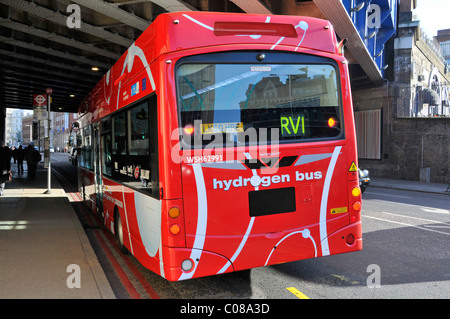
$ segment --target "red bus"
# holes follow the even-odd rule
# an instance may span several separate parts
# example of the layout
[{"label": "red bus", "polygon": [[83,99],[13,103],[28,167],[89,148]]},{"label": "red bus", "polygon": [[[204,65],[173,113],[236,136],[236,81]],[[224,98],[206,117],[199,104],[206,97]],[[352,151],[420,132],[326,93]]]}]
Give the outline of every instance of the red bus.
[{"label": "red bus", "polygon": [[358,184],[356,140],[347,62],[342,53],[332,26],[328,21],[308,17],[200,12],[160,14],[113,66],[82,103],[79,112],[79,188],[88,206],[103,217],[104,223],[115,235],[120,245],[134,255],[145,267],[171,281],[175,281],[304,259],[362,250],[361,212],[361,194]]}]

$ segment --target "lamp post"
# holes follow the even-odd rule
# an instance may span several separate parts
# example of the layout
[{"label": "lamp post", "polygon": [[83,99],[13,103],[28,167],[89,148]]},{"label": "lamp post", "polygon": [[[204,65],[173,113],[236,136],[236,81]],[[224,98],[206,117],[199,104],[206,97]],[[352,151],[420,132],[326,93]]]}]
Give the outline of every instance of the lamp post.
[{"label": "lamp post", "polygon": [[51,167],[50,146],[50,139],[51,125],[50,114],[51,106],[50,108],[51,102],[51,97],[52,91],[51,87],[46,89],[47,99],[47,111],[48,117],[47,134],[47,138],[44,143],[44,164],[45,162],[45,158],[48,158],[48,177],[47,175],[48,182],[48,186],[47,190],[44,194],[51,194]]}]

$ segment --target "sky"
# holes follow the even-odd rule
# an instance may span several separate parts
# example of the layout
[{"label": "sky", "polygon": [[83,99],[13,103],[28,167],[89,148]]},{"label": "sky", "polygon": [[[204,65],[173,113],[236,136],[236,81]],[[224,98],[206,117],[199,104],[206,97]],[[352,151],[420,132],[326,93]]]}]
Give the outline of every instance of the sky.
[{"label": "sky", "polygon": [[446,29],[450,29],[450,0],[417,0],[417,4],[416,8],[414,12],[418,17],[420,21],[420,26],[430,38],[437,35],[437,30]]}]

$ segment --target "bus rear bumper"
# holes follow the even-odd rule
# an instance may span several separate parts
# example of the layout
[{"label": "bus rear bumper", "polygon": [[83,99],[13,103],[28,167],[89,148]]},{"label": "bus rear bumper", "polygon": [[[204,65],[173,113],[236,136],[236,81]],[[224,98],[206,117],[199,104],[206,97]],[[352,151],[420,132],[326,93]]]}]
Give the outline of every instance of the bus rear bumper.
[{"label": "bus rear bumper", "polygon": [[[285,247],[277,246],[277,253],[269,254],[269,259],[265,254],[263,260],[255,256],[242,259],[240,263],[233,265],[229,259],[220,254],[204,250],[184,248],[166,248],[165,253],[163,257],[164,263],[162,276],[168,280],[173,281],[177,281],[219,274],[268,265],[288,262],[327,255],[322,250],[323,242],[319,244],[316,251],[310,242],[303,237],[296,241],[304,246],[299,246],[295,249],[289,245]],[[329,248],[329,255],[339,254],[362,250],[362,231],[361,222],[356,222],[340,229],[331,234],[327,238],[327,244]],[[256,246],[253,250],[258,251]]]},{"label": "bus rear bumper", "polygon": [[215,275],[219,273],[233,272],[234,270],[233,266],[227,258],[219,254],[203,250],[184,248],[167,248],[165,256],[163,256],[164,262],[164,272],[163,277],[170,281],[177,281],[200,277]]},{"label": "bus rear bumper", "polygon": [[[361,221],[359,221],[342,228],[331,234],[327,237],[327,241],[329,245],[330,255],[340,254],[349,252],[358,251],[362,250],[363,245],[362,234],[362,226]],[[319,249],[319,251],[322,247],[322,242]]]}]

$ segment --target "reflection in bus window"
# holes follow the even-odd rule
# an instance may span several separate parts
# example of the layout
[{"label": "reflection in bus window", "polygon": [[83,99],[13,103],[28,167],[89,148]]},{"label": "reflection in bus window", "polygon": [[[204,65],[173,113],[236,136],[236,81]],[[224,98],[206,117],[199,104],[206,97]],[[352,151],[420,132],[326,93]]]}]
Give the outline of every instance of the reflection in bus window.
[{"label": "reflection in bus window", "polygon": [[112,146],[111,133],[111,121],[112,120],[108,119],[107,120],[102,122],[101,126],[102,140],[101,138],[102,148],[101,156],[102,164],[102,170],[103,174],[110,176],[111,176],[112,172],[111,171],[111,157],[112,149],[111,151]]},{"label": "reflection in bus window", "polygon": [[106,133],[102,138],[103,147],[102,162],[102,170],[104,174],[110,176],[111,174],[111,133]]},{"label": "reflection in bus window", "polygon": [[112,145],[113,149],[112,150],[114,154],[121,155],[126,155],[126,113],[121,113],[116,115],[113,119],[113,138]]},{"label": "reflection in bus window", "polygon": [[[150,125],[149,104],[147,101],[139,104],[126,111],[123,111],[113,116],[111,120],[104,121],[102,124],[102,141],[103,145],[102,162],[103,173],[135,189],[152,192],[151,158],[150,151]],[[155,134],[154,139],[158,136]]]},{"label": "reflection in bus window", "polygon": [[129,123],[128,127],[129,129],[128,133],[129,155],[138,155],[149,156],[149,127],[148,104],[143,104],[142,106],[138,106],[128,111],[128,115]]},{"label": "reflection in bus window", "polygon": [[92,153],[92,138],[91,134],[92,134],[91,126],[88,126],[83,129],[83,142],[81,150],[82,152],[81,157],[81,161],[80,165],[85,168],[91,170],[93,169],[92,160],[93,160]]}]

